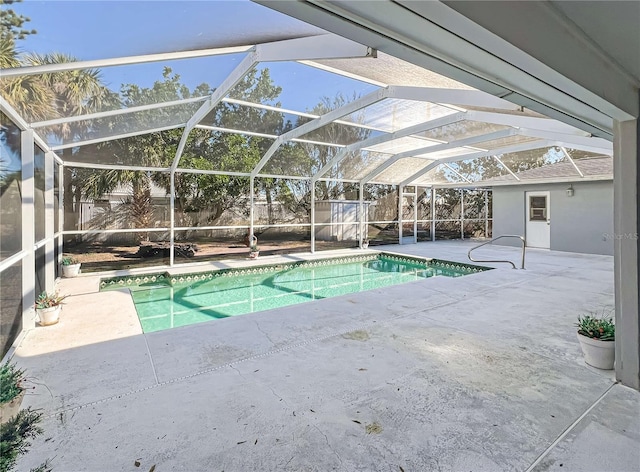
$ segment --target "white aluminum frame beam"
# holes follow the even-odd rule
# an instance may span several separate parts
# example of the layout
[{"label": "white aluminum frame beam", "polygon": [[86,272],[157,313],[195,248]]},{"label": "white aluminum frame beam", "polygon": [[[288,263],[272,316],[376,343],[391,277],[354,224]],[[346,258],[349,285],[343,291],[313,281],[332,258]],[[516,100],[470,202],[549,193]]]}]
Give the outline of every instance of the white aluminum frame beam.
[{"label": "white aluminum frame beam", "polygon": [[22,329],[27,330],[35,327],[35,320],[33,308],[37,295],[35,291],[36,275],[35,242],[35,191],[34,174],[35,170],[34,133],[33,129],[24,129],[21,134],[21,158],[22,162],[21,187],[21,210],[22,216],[21,227],[22,249],[26,254],[22,261]]},{"label": "white aluminum frame beam", "polygon": [[569,135],[561,133],[542,130],[525,128],[520,128],[519,132],[522,136],[526,136],[560,142],[567,147],[572,147],[573,145],[586,146],[595,149],[599,149],[599,152],[611,155],[613,154],[613,143],[602,138],[585,136]]},{"label": "white aluminum frame beam", "polygon": [[465,120],[466,112],[461,112],[428,121],[392,132],[385,135],[377,136],[360,141],[347,146],[343,150],[338,153],[313,176],[312,180],[315,182],[330,170],[335,165],[344,159],[348,153],[363,149],[364,148],[391,141],[417,133],[444,126],[457,122]]},{"label": "white aluminum frame beam", "polygon": [[53,151],[47,151],[45,155],[44,169],[45,183],[44,201],[45,233],[45,290],[49,292],[54,290],[55,276],[55,254],[54,238],[55,236],[55,213],[58,209],[54,207],[55,194],[54,181],[54,171],[55,161]]},{"label": "white aluminum frame beam", "polygon": [[[31,128],[29,124],[20,115],[1,95],[0,97],[0,108],[7,116],[10,119],[23,131],[27,130]],[[38,134],[34,132],[34,140],[36,144],[40,147],[46,152],[53,150],[44,139],[41,138]],[[4,76],[4,69],[0,75],[0,76]],[[56,156],[59,161],[59,158],[56,154]]]},{"label": "white aluminum frame beam", "polygon": [[307,117],[313,119],[319,116],[314,114],[298,111],[264,104],[251,102],[243,100],[226,97],[221,101],[228,103],[255,108],[278,112],[285,114],[293,114],[298,116]]},{"label": "white aluminum frame beam", "polygon": [[508,171],[508,173],[512,175],[517,181],[518,181],[522,180],[496,155],[494,155],[490,157],[492,157],[504,168]]},{"label": "white aluminum frame beam", "polygon": [[132,171],[155,172],[165,173],[170,171],[170,167],[158,167],[142,166],[124,165],[104,164],[72,161],[68,161],[64,163],[65,167],[98,169],[103,170],[128,170]]},{"label": "white aluminum frame beam", "polygon": [[488,151],[475,152],[441,159],[435,161],[411,176],[403,181],[400,185],[429,185],[427,184],[414,184],[414,181],[434,168],[441,164],[451,162],[461,161],[478,158],[530,150],[550,147],[549,141],[535,141],[509,146]]},{"label": "white aluminum frame beam", "polygon": [[469,179],[465,177],[456,170],[449,165],[449,163],[444,163],[442,164],[455,174],[462,180],[468,183],[469,183],[473,182]]},{"label": "white aluminum frame beam", "polygon": [[77,147],[109,141],[147,134],[180,128],[185,126],[185,123],[178,123],[180,124],[169,125],[164,127],[160,127],[149,130],[142,130],[126,133],[108,136],[75,142],[71,142],[59,145],[51,146],[51,150],[55,151],[64,149]]},{"label": "white aluminum frame beam", "polygon": [[[278,135],[272,135],[264,133],[260,133],[247,131],[228,128],[223,128],[205,125],[196,125],[194,128],[233,134],[238,134],[250,136],[262,137],[273,140],[277,139]],[[347,145],[329,143],[325,142],[307,140],[299,138],[295,138],[290,141],[294,142],[339,148],[345,148]]]},{"label": "white aluminum frame beam", "polygon": [[132,107],[121,108],[113,110],[94,113],[61,118],[37,122],[31,123],[31,127],[35,129],[44,127],[81,121],[90,120],[138,112],[151,110],[160,108],[177,106],[179,105],[204,101],[209,97],[206,96],[177,100],[157,103]]},{"label": "white aluminum frame beam", "polygon": [[569,135],[582,136],[586,137],[591,136],[588,132],[584,131],[562,122],[550,118],[542,117],[536,117],[514,114],[471,110],[468,112],[469,120],[521,128],[559,133],[563,135]]},{"label": "white aluminum frame beam", "polygon": [[[378,2],[374,10],[365,2],[321,2],[317,0],[298,2],[253,0],[263,5],[365,44],[374,44],[385,52],[524,106],[558,116],[598,135],[612,134],[611,120],[607,113],[620,119],[629,119],[635,114],[627,112],[638,107],[636,103],[612,107],[610,103],[583,87],[573,93],[567,93],[568,88],[576,86],[560,74],[547,67],[541,69],[539,63],[511,44],[473,22],[442,2]],[[531,74],[530,69],[545,75],[545,80]],[[628,83],[619,81],[624,90],[629,90]],[[525,69],[513,64],[526,63]],[[580,46],[572,44],[574,51]],[[623,96],[622,91],[616,98]]]},{"label": "white aluminum frame beam", "polygon": [[[291,114],[297,116],[313,119],[319,118],[319,115],[306,112],[302,112],[286,108],[282,108],[270,105],[250,102],[242,100],[225,97],[222,101],[226,103],[238,104],[244,106],[273,111],[285,114]],[[375,130],[376,131],[385,131],[373,126],[341,120],[335,120],[334,123],[353,127]]]},{"label": "white aluminum frame beam", "polygon": [[231,54],[242,53],[250,51],[256,47],[253,45],[245,45],[231,47],[207,49],[133,56],[64,63],[3,69],[2,74],[4,78],[51,73],[62,72],[85,69],[101,68],[155,62],[167,61]]},{"label": "white aluminum frame beam", "polygon": [[521,106],[479,90],[467,89],[452,89],[412,86],[389,86],[393,91],[393,96],[396,98],[409,100],[430,102],[444,106],[453,105],[464,108],[469,106],[509,110],[519,110]]},{"label": "white aluminum frame beam", "polygon": [[269,139],[277,139],[277,135],[273,135],[264,133],[254,132],[241,130],[229,128],[223,128],[214,126],[204,125],[197,125],[193,128],[197,129],[234,134],[239,134],[249,136],[261,137]]},{"label": "white aluminum frame beam", "polygon": [[571,149],[580,150],[592,153],[601,156],[607,156],[613,158],[612,152],[606,150],[598,147],[596,147],[574,143],[568,143],[564,141],[549,141],[552,146],[556,146],[558,147],[563,146]]},{"label": "white aluminum frame beam", "polygon": [[259,162],[254,168],[252,172],[252,177],[256,176],[282,144],[333,122],[336,120],[382,100],[388,96],[388,89],[380,89],[357,99],[343,106],[333,110],[284,134],[279,136],[276,140],[266,152]]},{"label": "white aluminum frame beam", "polygon": [[510,128],[509,129],[496,131],[491,133],[475,136],[437,145],[430,146],[407,151],[393,155],[383,163],[374,169],[361,179],[362,182],[366,182],[372,179],[401,159],[408,157],[417,157],[422,159],[429,160],[428,154],[460,147],[472,146],[474,144],[517,135],[517,130]]},{"label": "white aluminum frame beam", "polygon": [[575,169],[579,174],[581,178],[585,177],[583,173],[576,164],[576,162],[572,159],[570,155],[564,146],[559,146],[559,147],[565,156],[573,166]]},{"label": "white aluminum frame beam", "polygon": [[213,110],[234,86],[241,81],[244,77],[258,62],[257,53],[254,51],[247,55],[213,92],[206,101],[194,114],[187,122],[177,149],[171,168],[173,170],[177,167],[185,147],[188,136],[194,127],[212,110]]}]

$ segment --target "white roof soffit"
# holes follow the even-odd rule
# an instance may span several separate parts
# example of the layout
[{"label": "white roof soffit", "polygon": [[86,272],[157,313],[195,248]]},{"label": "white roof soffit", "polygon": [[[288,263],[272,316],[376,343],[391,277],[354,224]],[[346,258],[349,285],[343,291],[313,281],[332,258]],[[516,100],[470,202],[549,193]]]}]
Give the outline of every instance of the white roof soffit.
[{"label": "white roof soffit", "polygon": [[321,35],[299,38],[256,45],[256,51],[258,62],[289,61],[302,61],[307,60],[364,57],[372,56],[376,53],[370,48],[357,43],[345,38],[332,34]]},{"label": "white roof soffit", "polygon": [[[376,2],[374,9],[369,2],[351,1],[332,2],[316,0],[293,1],[281,0],[252,0],[255,2],[371,47],[518,104],[573,125],[592,134],[612,139],[612,118],[604,110],[611,114],[615,112],[625,114],[620,110],[613,110],[610,104],[585,89],[580,89],[581,97],[562,91],[578,87],[556,71],[522,52],[517,48],[481,27],[440,1],[417,2],[387,1]],[[537,65],[538,75],[546,76],[544,80],[535,76],[492,53],[491,49],[498,49],[510,55]],[[475,45],[480,40],[488,43],[486,48]],[[563,87],[555,87],[552,82],[563,83]],[[592,99],[579,99],[586,94]],[[478,40],[467,40],[462,32],[467,36]]]},{"label": "white roof soffit", "polygon": [[433,184],[433,187],[442,188],[486,188],[508,186],[539,185],[540,184],[577,183],[600,181],[613,181],[613,175],[609,174],[604,175],[589,175],[582,177],[578,176],[578,175],[570,177],[559,177],[544,179],[533,179],[514,181],[516,180],[492,182],[476,181],[469,184],[463,183],[443,183]]}]

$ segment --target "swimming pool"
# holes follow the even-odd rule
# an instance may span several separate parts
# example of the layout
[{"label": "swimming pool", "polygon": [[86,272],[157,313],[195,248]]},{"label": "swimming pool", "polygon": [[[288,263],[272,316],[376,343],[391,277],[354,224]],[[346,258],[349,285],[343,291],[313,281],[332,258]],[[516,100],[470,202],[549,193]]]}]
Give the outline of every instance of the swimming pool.
[{"label": "swimming pool", "polygon": [[261,266],[176,275],[163,273],[103,279],[100,284],[101,290],[129,288],[144,332],[150,332],[207,321],[250,313],[408,282],[436,276],[458,277],[483,271],[489,268],[433,259],[423,259],[380,253],[368,255]]}]

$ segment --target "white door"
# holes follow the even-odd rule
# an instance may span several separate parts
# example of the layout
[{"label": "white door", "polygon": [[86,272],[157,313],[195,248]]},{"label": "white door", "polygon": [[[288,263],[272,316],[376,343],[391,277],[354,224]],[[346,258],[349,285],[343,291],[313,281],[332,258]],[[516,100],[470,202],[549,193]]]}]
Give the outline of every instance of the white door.
[{"label": "white door", "polygon": [[526,245],[530,247],[550,249],[550,195],[548,191],[540,192],[526,192]]}]

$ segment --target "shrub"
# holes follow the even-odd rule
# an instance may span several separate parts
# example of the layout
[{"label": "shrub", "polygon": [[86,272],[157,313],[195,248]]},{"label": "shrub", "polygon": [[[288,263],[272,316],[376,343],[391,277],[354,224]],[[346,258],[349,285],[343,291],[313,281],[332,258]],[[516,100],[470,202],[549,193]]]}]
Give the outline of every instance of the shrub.
[{"label": "shrub", "polygon": [[589,315],[579,316],[577,325],[579,334],[592,338],[604,341],[611,341],[615,340],[615,326],[612,317],[608,317],[604,316],[600,317],[591,314]]},{"label": "shrub", "polygon": [[[34,438],[43,432],[38,425],[42,418],[42,413],[38,410],[34,410],[27,408],[19,412],[5,423],[0,426],[0,472],[6,472],[12,470],[15,465],[18,456],[27,452],[31,444],[28,440]],[[49,470],[46,463],[35,470]]]},{"label": "shrub", "polygon": [[11,364],[7,362],[0,367],[0,403],[9,402],[18,396],[23,389],[20,384],[20,383],[24,376],[24,371],[16,367],[15,364]]}]

